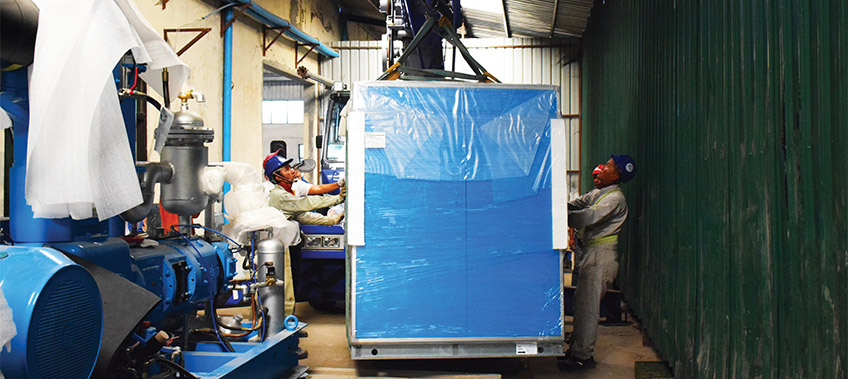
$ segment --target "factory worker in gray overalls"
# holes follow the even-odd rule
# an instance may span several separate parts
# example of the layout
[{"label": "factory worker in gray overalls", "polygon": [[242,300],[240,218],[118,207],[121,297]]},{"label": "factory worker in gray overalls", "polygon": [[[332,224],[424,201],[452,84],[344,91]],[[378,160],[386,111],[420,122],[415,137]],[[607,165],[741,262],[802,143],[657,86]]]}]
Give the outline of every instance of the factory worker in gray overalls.
[{"label": "factory worker in gray overalls", "polygon": [[612,155],[610,159],[593,178],[595,189],[568,203],[568,222],[570,227],[580,230],[581,254],[577,256],[576,266],[579,273],[574,301],[574,329],[569,350],[564,357],[558,358],[558,366],[563,369],[586,369],[595,367],[594,352],[597,336],[600,301],[608,285],[612,283],[618,271],[617,252],[618,236],[622,226],[628,215],[628,209],[625,197],[618,185],[628,181],[635,175],[635,161],[628,155]]},{"label": "factory worker in gray overalls", "polygon": [[[346,195],[346,188],[343,182],[327,184],[319,186],[302,183],[297,183],[301,176],[298,167],[303,161],[293,164],[293,159],[280,156],[280,150],[267,156],[262,164],[266,177],[276,186],[270,191],[268,202],[269,206],[282,210],[288,219],[296,221],[301,224],[322,225],[338,225],[344,215],[326,216],[312,211],[342,203]],[[332,195],[315,196],[310,193],[326,193],[337,189],[340,191],[339,195],[331,196]],[[298,189],[298,185],[303,185],[306,187]]]}]

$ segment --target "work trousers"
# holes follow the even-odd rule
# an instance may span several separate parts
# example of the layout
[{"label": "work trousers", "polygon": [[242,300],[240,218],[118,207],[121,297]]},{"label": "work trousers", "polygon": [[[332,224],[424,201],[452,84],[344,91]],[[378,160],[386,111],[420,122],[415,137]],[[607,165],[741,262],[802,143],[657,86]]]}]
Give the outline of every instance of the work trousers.
[{"label": "work trousers", "polygon": [[570,348],[573,357],[580,359],[587,359],[594,356],[594,350],[597,338],[599,315],[600,301],[604,294],[608,285],[612,283],[618,271],[617,252],[617,243],[585,247],[578,251],[576,258],[576,266],[579,273],[576,284],[576,290],[574,302],[574,328]]}]

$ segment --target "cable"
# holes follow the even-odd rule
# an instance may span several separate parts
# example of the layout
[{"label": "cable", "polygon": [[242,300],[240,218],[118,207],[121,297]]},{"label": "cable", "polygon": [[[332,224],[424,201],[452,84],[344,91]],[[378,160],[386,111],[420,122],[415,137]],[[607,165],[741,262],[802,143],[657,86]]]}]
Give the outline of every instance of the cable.
[{"label": "cable", "polygon": [[[267,336],[267,322],[263,322],[261,332],[260,342],[264,342]],[[267,316],[266,308],[262,307],[261,309],[263,321]]]},{"label": "cable", "polygon": [[156,356],[152,359],[156,362],[164,364],[174,369],[189,378],[194,379],[198,378],[190,372],[184,367],[176,363],[161,357]]},{"label": "cable", "polygon": [[[267,319],[265,309],[262,305],[261,301],[261,297],[259,294],[259,289],[257,288],[255,292],[256,299],[258,306],[259,311],[261,312],[262,320],[262,334],[259,342],[264,342],[266,333],[267,325]],[[256,284],[256,277],[257,273],[255,261],[254,257],[255,255],[255,239],[256,233],[252,233],[251,238],[251,253],[250,253],[253,270],[252,277],[253,283]]]},{"label": "cable", "polygon": [[218,327],[217,318],[217,314],[214,305],[215,300],[213,297],[210,301],[210,312],[212,317],[213,327],[216,336],[221,343],[228,352],[234,352],[232,346],[226,338],[221,336]]},{"label": "cable", "polygon": [[134,89],[136,86],[138,82],[138,66],[134,67],[134,81],[132,86],[128,90],[130,94],[132,94]]},{"label": "cable", "polygon": [[122,99],[126,97],[138,98],[143,99],[155,107],[156,110],[161,109],[161,104],[157,100],[143,92],[139,91],[136,91],[128,89],[120,89],[118,93],[121,98]]},{"label": "cable", "polygon": [[[223,333],[221,334],[227,337],[243,337],[251,333],[251,332],[259,330],[263,322],[264,321],[260,319],[258,323],[257,322],[255,308],[255,293],[251,298],[251,311],[252,315],[251,326],[250,328],[237,327],[239,328],[229,327],[225,328],[232,330],[236,330],[246,332],[239,334],[231,334]],[[217,323],[220,323],[220,319],[217,319],[217,314],[215,314]]]},{"label": "cable", "polygon": [[244,247],[236,241],[224,234],[216,230],[199,225],[193,225],[178,224],[176,225],[172,225],[172,229],[175,227],[181,227],[198,228],[212,232],[222,236],[237,246],[240,248],[240,249]]},{"label": "cable", "polygon": [[190,246],[195,250],[198,256],[202,256],[202,255],[198,249],[192,244],[189,238],[175,228],[178,226],[185,226],[183,225],[172,225],[171,227],[172,231],[174,231],[180,235],[188,244]]}]

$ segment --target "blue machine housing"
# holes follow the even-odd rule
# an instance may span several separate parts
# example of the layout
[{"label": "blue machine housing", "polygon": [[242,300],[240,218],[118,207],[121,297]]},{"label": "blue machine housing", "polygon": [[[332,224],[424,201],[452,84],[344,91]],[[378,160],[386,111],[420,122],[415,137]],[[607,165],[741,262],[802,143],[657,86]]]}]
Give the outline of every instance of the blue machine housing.
[{"label": "blue machine housing", "polygon": [[193,309],[198,309],[216,294],[224,289],[224,285],[235,276],[235,260],[224,243],[211,244],[200,239],[193,239],[190,246],[185,240],[163,240],[157,248],[140,248],[132,249],[132,259],[142,272],[141,285],[163,299],[147,319],[152,323],[163,325],[168,317],[183,315]]},{"label": "blue machine housing", "polygon": [[181,324],[183,316],[192,310],[200,308],[216,294],[224,289],[226,283],[236,275],[236,260],[230,252],[226,243],[210,243],[200,239],[191,239],[191,246],[186,240],[159,240],[159,246],[132,248],[122,239],[114,238],[101,243],[92,242],[55,243],[51,245],[59,250],[79,256],[103,267],[139,285],[159,296],[162,300],[149,315],[146,320],[159,327],[168,327]]},{"label": "blue machine housing", "polygon": [[82,378],[90,376],[99,352],[103,326],[103,313],[100,292],[91,274],[84,268],[74,263],[60,252],[46,247],[0,246],[0,284],[12,313],[18,334],[11,340],[11,351],[1,350],[2,373],[10,378]]}]

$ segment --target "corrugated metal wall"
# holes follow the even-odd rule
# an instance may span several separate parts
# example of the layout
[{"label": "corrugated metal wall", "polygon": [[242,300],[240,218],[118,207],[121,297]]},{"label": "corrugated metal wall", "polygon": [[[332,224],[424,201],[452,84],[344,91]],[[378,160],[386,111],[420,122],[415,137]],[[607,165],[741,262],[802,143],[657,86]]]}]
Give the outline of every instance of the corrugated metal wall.
[{"label": "corrugated metal wall", "polygon": [[322,59],[320,67],[320,75],[334,81],[340,81],[347,84],[349,89],[355,81],[369,81],[374,80],[382,74],[382,53],[380,47],[381,41],[340,41],[342,42],[332,42],[331,47],[340,53],[339,58],[331,59]]},{"label": "corrugated metal wall", "polygon": [[288,80],[264,80],[263,85],[263,100],[302,100],[304,97],[304,83]]},{"label": "corrugated metal wall", "polygon": [[848,371],[848,162],[843,152],[848,146],[848,2],[812,0],[641,1],[596,1],[583,44],[583,170],[608,158],[608,152],[630,152],[639,163],[637,178],[623,186],[631,209],[620,246],[622,269],[621,285],[663,357],[673,364],[678,378],[846,378]]},{"label": "corrugated metal wall", "polygon": [[[504,83],[525,84],[552,84],[561,86],[561,111],[568,121],[570,132],[571,152],[567,166],[570,172],[569,177],[570,190],[577,194],[579,175],[579,146],[580,80],[579,63],[575,62],[577,55],[578,39],[483,38],[479,39],[469,38],[462,40],[473,57],[490,72]],[[375,80],[382,72],[382,58],[379,41],[345,41],[334,43],[330,46],[340,52],[339,59],[321,60],[321,75],[336,81],[341,81],[351,86],[353,82]],[[456,60],[456,68],[458,72],[473,73],[459,53]],[[446,43],[445,54],[445,67],[450,70],[453,60],[452,46]]]}]

